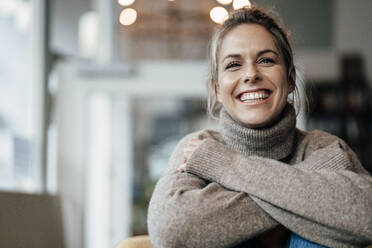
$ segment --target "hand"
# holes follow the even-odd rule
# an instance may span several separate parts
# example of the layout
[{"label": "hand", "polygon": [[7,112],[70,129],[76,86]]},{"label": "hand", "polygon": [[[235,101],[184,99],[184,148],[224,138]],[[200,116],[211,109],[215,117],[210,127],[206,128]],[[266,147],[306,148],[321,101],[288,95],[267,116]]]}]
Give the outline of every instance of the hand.
[{"label": "hand", "polygon": [[178,168],[178,172],[185,172],[185,168],[187,160],[191,157],[192,154],[202,142],[202,139],[199,137],[195,137],[189,141],[187,145],[184,149],[184,163]]}]

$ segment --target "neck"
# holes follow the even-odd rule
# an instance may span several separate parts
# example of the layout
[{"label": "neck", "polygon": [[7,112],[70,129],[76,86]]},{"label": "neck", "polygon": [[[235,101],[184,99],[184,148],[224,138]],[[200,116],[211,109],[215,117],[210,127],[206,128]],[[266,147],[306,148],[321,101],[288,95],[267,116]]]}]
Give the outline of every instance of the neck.
[{"label": "neck", "polygon": [[234,150],[242,153],[248,156],[258,156],[270,158],[278,160],[285,158],[291,153],[294,141],[294,137],[296,122],[296,116],[294,108],[291,104],[287,104],[282,113],[280,119],[269,127],[256,129],[254,128],[248,128],[243,126],[233,119],[231,117],[224,109],[221,110],[220,121],[220,130],[223,140],[227,146]]}]

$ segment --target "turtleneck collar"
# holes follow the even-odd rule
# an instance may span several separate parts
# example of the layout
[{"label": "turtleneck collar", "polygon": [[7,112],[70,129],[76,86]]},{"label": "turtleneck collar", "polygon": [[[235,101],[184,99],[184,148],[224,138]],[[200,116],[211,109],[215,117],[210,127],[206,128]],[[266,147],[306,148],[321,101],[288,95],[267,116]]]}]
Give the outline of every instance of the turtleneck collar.
[{"label": "turtleneck collar", "polygon": [[244,127],[236,121],[232,119],[230,115],[222,107],[220,117],[220,123],[219,127],[222,138],[228,147],[249,156],[253,155],[270,158],[278,160],[285,158],[291,153],[293,145],[296,125],[296,116],[294,107],[290,104],[288,102],[282,113],[281,119],[275,124],[269,127],[256,129]]}]

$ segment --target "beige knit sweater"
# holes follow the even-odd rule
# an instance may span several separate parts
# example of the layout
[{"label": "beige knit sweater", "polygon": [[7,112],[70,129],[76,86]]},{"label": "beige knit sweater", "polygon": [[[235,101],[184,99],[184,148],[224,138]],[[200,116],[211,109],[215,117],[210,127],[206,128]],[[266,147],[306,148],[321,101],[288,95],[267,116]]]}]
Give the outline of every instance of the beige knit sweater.
[{"label": "beige knit sweater", "polygon": [[[150,237],[154,247],[196,247],[200,248],[233,247],[281,224],[290,230],[311,241],[330,247],[362,247],[372,244],[372,178],[361,165],[356,156],[344,141],[330,134],[319,131],[305,132],[295,128],[296,119],[293,107],[288,104],[283,112],[281,120],[273,126],[263,129],[251,129],[240,126],[223,110],[221,116],[220,132],[205,130],[188,135],[181,140],[175,149],[169,161],[169,166],[155,187],[149,207],[148,226]],[[204,139],[200,146],[196,149],[186,164],[186,173],[176,172],[184,160],[183,150],[189,140],[197,135]]]}]

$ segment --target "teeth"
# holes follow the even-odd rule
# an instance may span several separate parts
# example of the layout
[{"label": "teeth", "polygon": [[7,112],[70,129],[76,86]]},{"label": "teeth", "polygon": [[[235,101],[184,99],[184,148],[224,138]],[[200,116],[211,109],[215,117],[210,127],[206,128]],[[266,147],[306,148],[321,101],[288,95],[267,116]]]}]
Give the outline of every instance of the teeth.
[{"label": "teeth", "polygon": [[240,96],[240,100],[242,101],[253,100],[259,100],[267,98],[269,95],[270,94],[266,91],[260,91],[258,92],[244,93]]}]

